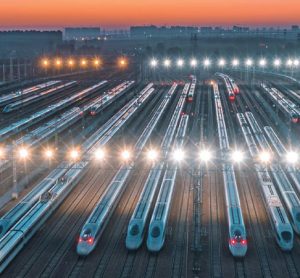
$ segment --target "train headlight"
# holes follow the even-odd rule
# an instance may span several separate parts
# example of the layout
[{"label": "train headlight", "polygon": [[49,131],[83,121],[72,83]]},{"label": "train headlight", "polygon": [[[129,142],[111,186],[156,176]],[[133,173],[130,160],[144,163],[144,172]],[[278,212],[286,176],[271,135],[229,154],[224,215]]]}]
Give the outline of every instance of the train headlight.
[{"label": "train headlight", "polygon": [[293,151],[289,151],[286,155],[286,159],[288,163],[293,163],[291,164],[296,163],[297,163],[299,158],[297,153]]},{"label": "train headlight", "polygon": [[239,163],[243,161],[244,159],[244,153],[240,151],[234,151],[231,155],[231,160],[234,162]]},{"label": "train headlight", "polygon": [[234,239],[231,239],[230,242],[231,245],[234,245],[238,242]]},{"label": "train headlight", "polygon": [[209,162],[212,158],[212,153],[208,150],[203,150],[201,151],[200,152],[199,157],[201,161],[205,162]]},{"label": "train headlight", "polygon": [[263,151],[265,152],[260,153],[259,158],[259,160],[263,163],[269,163],[271,160],[271,154],[269,152]]}]

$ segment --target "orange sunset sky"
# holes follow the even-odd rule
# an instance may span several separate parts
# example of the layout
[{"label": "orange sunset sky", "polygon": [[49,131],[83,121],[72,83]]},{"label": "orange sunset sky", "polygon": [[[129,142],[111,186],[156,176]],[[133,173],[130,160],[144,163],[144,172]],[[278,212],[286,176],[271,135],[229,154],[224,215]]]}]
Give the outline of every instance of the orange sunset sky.
[{"label": "orange sunset sky", "polygon": [[93,26],[114,27],[126,27],[132,25],[154,24],[159,25],[223,25],[244,24],[256,26],[261,25],[268,25],[283,26],[300,23],[300,0],[0,0],[0,28],[30,28],[34,27],[43,28],[56,28],[68,26]]}]

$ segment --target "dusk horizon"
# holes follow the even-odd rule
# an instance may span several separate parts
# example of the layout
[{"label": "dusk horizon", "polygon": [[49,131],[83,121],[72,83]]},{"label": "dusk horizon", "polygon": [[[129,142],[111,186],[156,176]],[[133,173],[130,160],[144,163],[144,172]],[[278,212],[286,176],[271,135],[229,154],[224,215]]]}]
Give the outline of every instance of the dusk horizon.
[{"label": "dusk horizon", "polygon": [[14,0],[0,4],[2,15],[0,19],[0,29],[13,29],[17,28],[24,29],[32,28],[43,29],[51,29],[78,26],[102,26],[109,29],[124,28],[135,25],[187,25],[198,26],[202,25],[215,26],[230,26],[234,25],[263,26],[287,26],[300,23],[300,5],[299,1],[293,0],[288,0],[283,2],[278,0],[273,1],[269,0],[263,2],[258,0],[248,1],[231,0],[226,2],[219,0],[201,2],[192,0],[184,1],[161,1],[155,0],[147,4],[142,1],[133,0],[127,1],[118,1],[113,2],[105,0],[100,2],[93,0],[88,2],[81,0],[77,0],[75,4],[72,0],[47,0],[42,2],[34,0],[29,0],[25,2],[20,0]]}]

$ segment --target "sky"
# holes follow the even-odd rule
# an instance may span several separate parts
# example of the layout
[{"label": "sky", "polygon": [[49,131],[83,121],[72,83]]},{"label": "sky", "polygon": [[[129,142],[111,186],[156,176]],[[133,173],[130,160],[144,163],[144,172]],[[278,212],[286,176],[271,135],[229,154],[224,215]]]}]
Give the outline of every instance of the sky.
[{"label": "sky", "polygon": [[218,25],[225,26],[240,25],[261,26],[265,25],[284,26],[288,26],[292,24],[300,24],[300,0],[0,0],[0,28],[4,29],[11,28],[59,28],[71,26],[97,26],[109,28],[118,28],[127,27],[133,25],[146,25],[150,24],[161,25],[207,25],[214,26]]}]

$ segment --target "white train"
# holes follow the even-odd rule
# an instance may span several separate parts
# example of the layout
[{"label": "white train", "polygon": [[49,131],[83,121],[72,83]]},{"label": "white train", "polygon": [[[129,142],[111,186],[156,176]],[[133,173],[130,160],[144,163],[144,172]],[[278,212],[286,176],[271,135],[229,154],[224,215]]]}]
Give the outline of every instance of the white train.
[{"label": "white train", "polygon": [[272,88],[268,87],[265,83],[262,83],[261,86],[268,94],[271,98],[273,102],[277,104],[279,108],[286,117],[293,123],[298,123],[300,119],[300,111],[298,107],[278,90],[276,88]]},{"label": "white train", "polygon": [[[174,189],[178,165],[176,164],[169,168],[170,164],[168,164],[163,178],[162,183],[154,209],[150,222],[149,227],[147,241],[147,247],[149,251],[153,252],[157,252],[161,250],[165,242],[166,228],[168,222],[168,218],[171,206]],[[175,140],[176,140],[175,147],[176,149],[180,149],[183,145],[188,123],[189,117],[188,115],[183,115],[181,118]]]},{"label": "white train", "polygon": [[54,94],[70,88],[76,85],[76,83],[72,81],[56,86],[55,86],[49,89],[36,94],[30,96],[24,99],[19,100],[5,106],[3,110],[4,113],[7,113],[18,110],[21,108],[25,107],[43,99]]},{"label": "white train", "polygon": [[[229,237],[228,239],[229,249],[231,253],[234,257],[244,257],[247,251],[247,245],[246,230],[243,218],[242,212],[236,180],[233,166],[231,163],[225,162],[222,165],[222,170],[224,182],[224,186],[226,199],[226,206],[228,225],[228,231]],[[218,133],[221,156],[223,159],[227,159],[229,148],[230,148],[228,138],[226,124],[224,119],[224,115],[222,105],[218,88],[218,86],[215,82],[213,85],[214,93],[214,98],[216,111],[216,115],[218,128]]]},{"label": "white train", "polygon": [[[271,172],[283,199],[287,209],[290,215],[292,225],[296,233],[300,234],[300,201],[295,191],[282,168],[278,163],[274,163],[270,165]],[[262,149],[272,154],[272,150],[267,141],[263,133],[255,119],[252,113],[246,111],[246,117],[250,125],[261,148]],[[269,127],[268,131],[270,136],[276,136],[273,139],[277,138],[277,141],[273,140],[271,142],[275,145],[275,149],[278,149],[277,142],[279,139],[271,128]]]},{"label": "white train", "polygon": [[[96,206],[91,215],[86,222],[81,232],[79,237],[79,241],[77,245],[77,253],[82,256],[86,256],[93,251],[96,246],[98,241],[106,226],[110,217],[113,212],[124,189],[125,182],[132,169],[133,164],[129,166],[125,165],[120,169]],[[136,158],[138,157],[143,148],[150,136],[152,132],[162,115],[170,99],[169,97],[166,97],[160,105],[148,124],[138,141],[135,147],[136,152]],[[153,91],[153,88],[146,86],[147,90]]]},{"label": "white train", "polygon": [[193,75],[192,76],[192,81],[188,92],[187,99],[188,102],[192,102],[194,97],[195,90],[197,82],[197,78]]},{"label": "white train", "polygon": [[[100,111],[109,105],[113,100],[127,92],[130,88],[131,89],[135,81],[125,81],[113,88],[109,91],[105,93],[101,96],[97,98],[89,104],[87,105],[91,115],[95,115]],[[154,83],[150,83],[145,89],[147,88],[151,88],[153,84]]]},{"label": "white train", "polygon": [[[80,233],[76,249],[78,255],[83,256],[89,255],[95,248],[106,226],[112,215],[125,188],[125,183],[134,166],[134,161],[128,165],[126,163],[120,168],[96,205],[90,216],[89,216]],[[152,132],[162,115],[166,107],[166,102],[162,102],[147,125],[135,146],[135,159],[139,156],[144,146],[148,140]],[[141,91],[145,94],[154,92],[154,88],[146,87],[148,89]],[[135,111],[139,107],[135,106]]]},{"label": "white train", "polygon": [[136,206],[129,223],[127,231],[126,239],[125,244],[126,242],[126,248],[130,250],[135,250],[139,248],[142,244],[144,238],[146,222],[149,214],[150,209],[158,184],[162,171],[164,163],[160,163],[151,169],[147,179],[142,193]]},{"label": "white train", "polygon": [[12,93],[3,95],[0,96],[0,106],[4,106],[9,103],[13,102],[21,98],[27,97],[26,96],[29,94],[39,92],[40,90],[48,88],[53,86],[61,82],[62,81],[49,81],[44,83],[43,83],[24,89],[22,89]]},{"label": "white train", "polygon": [[[83,175],[87,169],[89,162],[88,160],[84,160],[75,163],[49,190],[38,197],[38,200],[27,212],[4,236],[0,241],[0,273],[2,273],[5,268],[9,263],[19,252],[35,233],[45,222],[52,213],[74,187]],[[136,99],[129,102],[108,121],[91,136],[87,139],[83,145],[83,152],[87,153],[87,157],[91,157],[99,146],[108,142],[112,137],[135,112],[137,109]],[[150,95],[152,91],[150,90],[139,97],[143,103]]]},{"label": "white train", "polygon": [[[286,149],[276,134],[271,127],[267,126],[263,128],[273,145],[277,153],[281,158],[285,158],[286,153],[287,155],[287,151]],[[287,171],[299,193],[300,193],[300,177],[296,168],[288,163],[287,162],[284,166],[284,167]]]},{"label": "white train", "polygon": [[[146,181],[145,185],[133,214],[130,220],[128,227],[126,239],[126,247],[131,250],[135,250],[139,248],[143,242],[145,231],[145,227],[149,214],[151,205],[161,176],[162,170],[164,166],[164,161],[162,161],[156,166],[151,169]],[[171,119],[161,145],[161,149],[163,150],[162,158],[166,158],[168,153],[176,131],[176,127],[180,118],[180,116],[189,87],[189,84],[185,84],[182,94]],[[174,84],[171,88],[167,97],[168,99],[173,94],[178,84]]]},{"label": "white train", "polygon": [[[293,247],[293,240],[294,236],[292,227],[289,221],[276,189],[273,183],[268,171],[266,167],[256,163],[254,164],[263,197],[267,210],[269,218],[275,234],[275,239],[281,249],[285,251],[290,251]],[[259,150],[256,145],[254,138],[252,134],[250,126],[245,117],[243,113],[237,113],[237,117],[240,125],[251,156],[255,161],[259,154]]]}]

